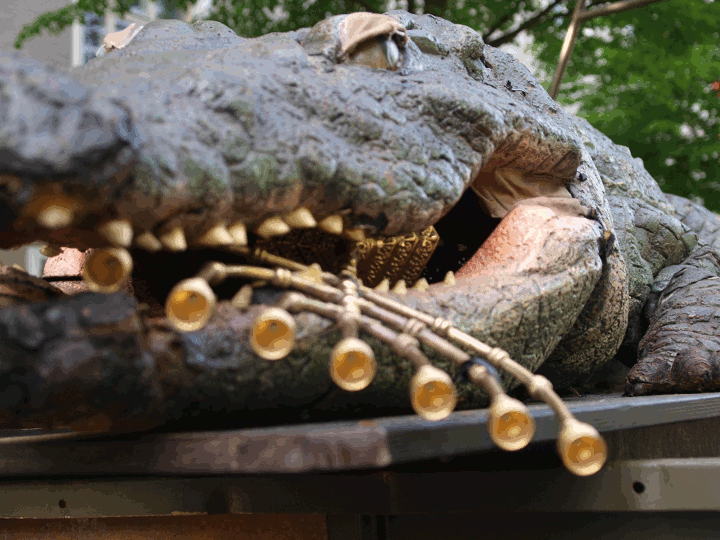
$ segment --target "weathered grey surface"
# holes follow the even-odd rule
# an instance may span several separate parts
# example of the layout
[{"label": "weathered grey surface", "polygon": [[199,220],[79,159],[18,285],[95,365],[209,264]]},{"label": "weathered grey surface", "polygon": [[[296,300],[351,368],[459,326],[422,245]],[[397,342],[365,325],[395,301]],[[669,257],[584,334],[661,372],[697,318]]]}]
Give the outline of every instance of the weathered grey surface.
[{"label": "weathered grey surface", "polygon": [[715,248],[720,248],[720,220],[717,214],[707,209],[703,206],[686,198],[671,194],[665,194],[665,197],[674,208],[677,217],[686,225],[698,234],[699,239]]},{"label": "weathered grey surface", "polygon": [[695,251],[692,256],[678,265],[664,269],[657,281],[664,285],[664,279],[668,280],[664,287],[657,286],[647,306],[650,317],[650,326],[640,343],[640,361],[633,368],[628,376],[628,394],[637,395],[653,391],[679,392],[712,391],[720,387],[720,337],[718,333],[718,317],[717,308],[720,301],[720,257],[716,251],[708,246]]},{"label": "weathered grey surface", "polygon": [[[450,289],[435,287],[426,293],[412,292],[403,301],[447,319],[478,338],[503,348],[531,370],[542,369],[560,386],[585,381],[623,345],[622,355],[634,355],[648,320],[646,299],[668,281],[661,270],[689,259],[698,236],[682,223],[641,163],[583,121],[565,114],[522,65],[506,54],[484,45],[476,32],[434,17],[392,12],[411,36],[402,70],[390,71],[337,63],[336,17],[297,32],[243,40],[218,23],[159,21],[148,24],[129,45],[74,71],[72,80],[12,55],[1,55],[5,113],[0,134],[0,151],[9,156],[0,170],[10,187],[2,191],[3,246],[48,234],[21,224],[25,205],[39,189],[62,188],[83,198],[78,224],[49,238],[80,246],[95,241],[94,228],[109,215],[130,218],[136,231],[163,232],[180,223],[191,241],[219,220],[243,220],[251,229],[267,218],[305,205],[319,219],[339,212],[347,228],[361,226],[370,234],[416,231],[441,219],[480,174],[497,169],[517,171],[529,187],[546,182],[581,202],[584,211],[567,215],[535,195],[507,215],[490,245],[516,235],[532,253],[513,269],[477,271]],[[406,408],[410,365],[374,341],[380,367],[377,379],[366,391],[352,394],[335,390],[327,372],[326,357],[341,335],[330,323],[312,315],[300,314],[298,346],[286,360],[268,364],[248,348],[248,326],[262,305],[241,314],[224,301],[206,329],[182,335],[144,317],[128,298],[87,295],[0,311],[2,366],[6,421],[32,424],[75,423],[80,426],[98,412],[92,424],[121,429],[151,425],[165,418],[225,411],[235,424],[383,413]],[[483,405],[483,393],[461,384],[459,407]],[[41,159],[28,149],[35,133],[47,148]],[[271,290],[255,298],[260,305],[274,302],[278,293]],[[479,259],[499,264],[489,247]],[[27,121],[24,110],[39,111]]]}]

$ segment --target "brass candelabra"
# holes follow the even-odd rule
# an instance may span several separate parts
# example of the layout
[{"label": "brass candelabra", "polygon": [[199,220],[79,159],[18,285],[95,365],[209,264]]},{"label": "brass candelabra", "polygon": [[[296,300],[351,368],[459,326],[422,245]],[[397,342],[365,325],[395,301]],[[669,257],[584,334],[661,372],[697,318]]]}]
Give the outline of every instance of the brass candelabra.
[{"label": "brass candelabra", "polygon": [[318,265],[304,265],[257,248],[240,247],[233,249],[261,265],[228,265],[217,262],[207,263],[196,276],[179,282],[168,295],[165,312],[171,324],[180,331],[186,332],[202,328],[212,316],[217,300],[212,288],[229,278],[241,278],[250,282],[231,300],[235,306],[246,307],[251,303],[252,286],[269,284],[288,291],[275,305],[264,310],[254,321],[251,332],[251,346],[257,355],[269,361],[279,361],[292,351],[296,329],[293,313],[312,312],[336,322],[343,336],[331,352],[329,366],[330,376],[339,387],[348,391],[362,390],[371,383],[378,369],[373,351],[360,337],[361,332],[389,345],[395,354],[410,361],[415,371],[410,383],[410,402],[419,416],[432,421],[442,420],[452,413],[457,402],[456,388],[449,374],[433,365],[420,348],[421,343],[441,354],[463,369],[470,381],[483,389],[490,398],[488,426],[490,437],[502,449],[512,451],[525,447],[534,436],[535,422],[523,402],[506,395],[493,370],[502,370],[517,378],[527,389],[531,396],[548,404],[558,416],[561,426],[557,441],[558,451],[565,466],[573,473],[581,476],[592,475],[603,467],[607,456],[606,444],[596,429],[576,419],[545,377],[534,374],[516,362],[502,349],[490,346],[455,328],[449,321],[432,316],[405,305],[390,296],[363,285],[354,275],[352,265],[338,275],[322,271]]}]

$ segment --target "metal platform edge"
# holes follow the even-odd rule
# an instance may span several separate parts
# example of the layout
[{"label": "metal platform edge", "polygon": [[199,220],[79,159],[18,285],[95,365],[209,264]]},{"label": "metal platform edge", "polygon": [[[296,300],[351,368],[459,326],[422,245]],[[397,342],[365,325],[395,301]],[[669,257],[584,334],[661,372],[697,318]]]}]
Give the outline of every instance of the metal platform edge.
[{"label": "metal platform edge", "polygon": [[[487,410],[456,411],[446,420],[431,423],[416,416],[389,417],[361,421],[298,425],[255,429],[146,435],[135,437],[68,438],[64,435],[38,442],[16,441],[11,437],[0,439],[0,478],[24,476],[193,475],[305,472],[384,468],[391,465],[484,452],[495,448],[487,432]],[[569,409],[581,420],[592,424],[601,432],[606,432],[710,418],[720,416],[720,393],[704,394],[651,396],[628,398],[616,396],[568,400]],[[530,405],[530,410],[538,426],[533,443],[549,442],[556,438],[560,424],[552,411],[547,405]]]}]

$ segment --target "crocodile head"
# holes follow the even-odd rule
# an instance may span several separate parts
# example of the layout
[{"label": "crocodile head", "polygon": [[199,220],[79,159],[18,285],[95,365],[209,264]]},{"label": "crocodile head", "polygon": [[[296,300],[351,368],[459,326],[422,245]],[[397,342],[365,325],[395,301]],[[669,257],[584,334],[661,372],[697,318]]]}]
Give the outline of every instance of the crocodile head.
[{"label": "crocodile head", "polygon": [[[612,220],[600,178],[573,123],[519,62],[486,45],[475,31],[434,17],[392,12],[386,15],[358,14],[328,18],[309,29],[245,40],[217,22],[152,21],[129,40],[67,76],[14,55],[0,56],[0,147],[3,156],[0,180],[0,247],[9,248],[40,240],[61,253],[47,262],[46,274],[51,286],[5,267],[5,309],[0,312],[3,384],[2,415],[6,425],[71,425],[79,429],[136,429],[200,411],[232,414],[233,425],[352,415],[380,414],[407,409],[411,365],[387,344],[366,336],[378,361],[376,381],[360,393],[336,392],[327,368],[327,355],[342,336],[336,325],[312,312],[297,313],[294,350],[281,362],[263,361],[250,346],[250,328],[255,318],[284,292],[272,281],[256,287],[250,304],[234,295],[246,281],[229,279],[216,288],[217,305],[205,327],[182,333],[166,320],[163,307],[174,284],[194,276],[206,262],[247,263],[256,247],[336,274],[356,261],[357,275],[367,285],[396,290],[383,293],[505,351],[534,373],[542,367],[558,385],[584,379],[613,355],[623,337],[627,318],[627,287],[622,256],[612,246]],[[84,260],[90,288],[111,290],[116,280],[106,277],[134,262],[131,281],[115,294],[80,292],[84,285],[68,282]],[[486,395],[468,383],[458,385],[458,407],[484,405]],[[455,368],[444,357],[427,352],[433,362],[454,374]]]}]

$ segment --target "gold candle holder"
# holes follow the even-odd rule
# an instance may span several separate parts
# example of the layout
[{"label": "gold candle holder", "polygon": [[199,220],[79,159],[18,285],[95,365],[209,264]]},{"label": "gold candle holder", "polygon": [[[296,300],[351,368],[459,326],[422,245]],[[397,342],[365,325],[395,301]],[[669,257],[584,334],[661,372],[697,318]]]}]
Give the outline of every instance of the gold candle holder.
[{"label": "gold candle holder", "polygon": [[444,419],[452,413],[457,402],[456,390],[451,378],[447,373],[431,365],[427,364],[420,367],[411,380],[410,387],[411,403],[416,413],[425,419],[435,421]]},{"label": "gold candle holder", "polygon": [[289,354],[293,347],[296,331],[296,326],[293,316],[283,309],[272,307],[262,312],[253,323],[250,342],[255,353],[263,359],[273,361],[282,359]]},{"label": "gold candle holder", "polygon": [[535,431],[535,422],[524,404],[518,400],[510,397],[503,393],[493,397],[489,410],[488,430],[491,437],[497,446],[506,451],[514,451],[524,448],[531,441]]},{"label": "gold candle holder", "polygon": [[377,369],[374,353],[371,347],[361,340],[355,337],[346,337],[337,344],[333,349],[330,356],[330,374],[334,382],[341,388],[348,391],[357,391],[365,389],[374,379]]},{"label": "gold candle holder", "polygon": [[91,290],[96,292],[111,293],[118,291],[124,282],[128,279],[133,267],[132,257],[125,248],[102,248],[93,250],[85,259],[82,272],[83,280]]},{"label": "gold candle holder", "polygon": [[198,330],[204,327],[214,312],[217,300],[214,293],[206,280],[202,278],[195,277],[181,281],[172,289],[166,301],[166,315],[171,324],[177,329],[183,332],[188,332]]},{"label": "gold candle holder", "polygon": [[607,458],[607,447],[605,441],[595,428],[574,418],[570,417],[562,423],[557,442],[559,454],[566,468],[578,476],[587,476],[597,473],[603,466]]}]

